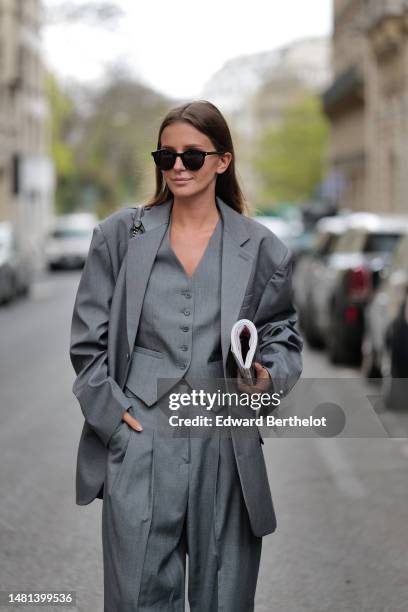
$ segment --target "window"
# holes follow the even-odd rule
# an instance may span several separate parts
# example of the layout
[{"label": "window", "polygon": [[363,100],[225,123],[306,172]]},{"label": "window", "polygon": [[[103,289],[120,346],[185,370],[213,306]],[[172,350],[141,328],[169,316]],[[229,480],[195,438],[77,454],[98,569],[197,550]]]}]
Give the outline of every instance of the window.
[{"label": "window", "polygon": [[365,243],[364,248],[364,253],[373,253],[377,252],[384,253],[391,253],[393,252],[400,237],[399,233],[371,233],[367,234]]}]

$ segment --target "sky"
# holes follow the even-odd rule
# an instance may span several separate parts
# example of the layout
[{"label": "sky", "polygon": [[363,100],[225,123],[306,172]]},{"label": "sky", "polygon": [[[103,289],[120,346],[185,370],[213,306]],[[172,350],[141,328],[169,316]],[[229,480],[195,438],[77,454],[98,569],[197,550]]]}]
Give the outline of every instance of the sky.
[{"label": "sky", "polygon": [[[98,82],[110,70],[123,66],[143,83],[172,98],[198,97],[206,81],[230,59],[242,55],[271,50],[302,38],[330,35],[332,28],[332,0],[212,0],[199,1],[176,0],[172,2],[165,0],[115,0],[124,12],[114,28],[96,28],[84,23],[69,26],[49,25],[44,28],[42,35],[45,59],[50,68],[63,78],[77,80],[81,82]],[[61,5],[61,0],[43,0],[45,6]]]}]

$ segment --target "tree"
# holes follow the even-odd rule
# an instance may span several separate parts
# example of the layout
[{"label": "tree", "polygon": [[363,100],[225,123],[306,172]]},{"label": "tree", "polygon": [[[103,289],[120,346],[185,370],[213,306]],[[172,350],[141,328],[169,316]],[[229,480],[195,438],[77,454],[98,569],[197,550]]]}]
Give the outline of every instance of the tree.
[{"label": "tree", "polygon": [[90,95],[89,102],[92,112],[81,120],[81,145],[77,150],[77,161],[81,168],[81,174],[88,187],[93,187],[97,196],[96,205],[98,213],[104,216],[125,203],[137,201],[143,192],[148,172],[154,176],[154,166],[150,153],[156,146],[156,142],[159,120],[168,109],[170,102],[158,93],[124,75],[119,74],[100,90],[95,91]]},{"label": "tree", "polygon": [[80,209],[91,210],[103,217],[127,203],[137,201],[143,193],[147,178],[154,175],[154,165],[149,152],[155,148],[159,121],[170,105],[170,101],[147,87],[119,73],[100,89],[77,87],[69,93],[63,91],[55,77],[49,75],[47,88],[50,113],[51,155],[55,163],[57,176],[56,207],[58,213],[68,213]]},{"label": "tree", "polygon": [[254,166],[262,184],[261,195],[261,200],[268,203],[273,203],[285,201],[300,202],[312,196],[323,176],[325,163],[328,131],[328,125],[321,108],[320,97],[313,95],[306,95],[288,107],[283,113],[282,121],[279,125],[266,128],[258,142],[257,153],[254,158]]},{"label": "tree", "polygon": [[78,189],[78,169],[76,164],[74,147],[70,143],[70,137],[78,118],[74,103],[70,96],[62,90],[54,74],[48,73],[46,83],[47,98],[50,111],[49,116],[50,151],[55,167],[57,181],[56,194],[56,212],[60,214],[73,211],[77,207]]}]

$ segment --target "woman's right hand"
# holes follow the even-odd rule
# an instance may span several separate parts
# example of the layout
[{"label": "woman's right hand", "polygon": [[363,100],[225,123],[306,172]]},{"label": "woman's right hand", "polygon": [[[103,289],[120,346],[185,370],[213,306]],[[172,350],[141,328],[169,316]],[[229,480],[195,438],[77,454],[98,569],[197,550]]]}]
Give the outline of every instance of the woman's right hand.
[{"label": "woman's right hand", "polygon": [[125,411],[124,415],[122,416],[122,420],[123,420],[131,427],[137,431],[143,431],[143,428],[140,422],[132,416],[130,415],[128,411]]}]

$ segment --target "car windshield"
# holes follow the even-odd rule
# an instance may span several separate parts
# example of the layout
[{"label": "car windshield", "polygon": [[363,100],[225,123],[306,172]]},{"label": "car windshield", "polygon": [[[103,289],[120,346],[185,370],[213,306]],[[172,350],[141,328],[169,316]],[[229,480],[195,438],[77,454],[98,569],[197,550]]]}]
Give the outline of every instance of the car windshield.
[{"label": "car windshield", "polygon": [[376,252],[389,253],[393,252],[398,241],[401,235],[397,233],[371,233],[366,235],[366,240],[364,246],[364,253],[374,253]]},{"label": "car windshield", "polygon": [[363,229],[352,228],[346,231],[338,240],[335,249],[336,253],[363,253],[367,254],[374,253],[392,253],[401,235],[399,232],[391,232],[367,231]]},{"label": "car windshield", "polygon": [[92,234],[92,229],[88,228],[68,228],[62,229],[56,229],[51,232],[51,237],[55,239],[64,239],[89,238]]}]

